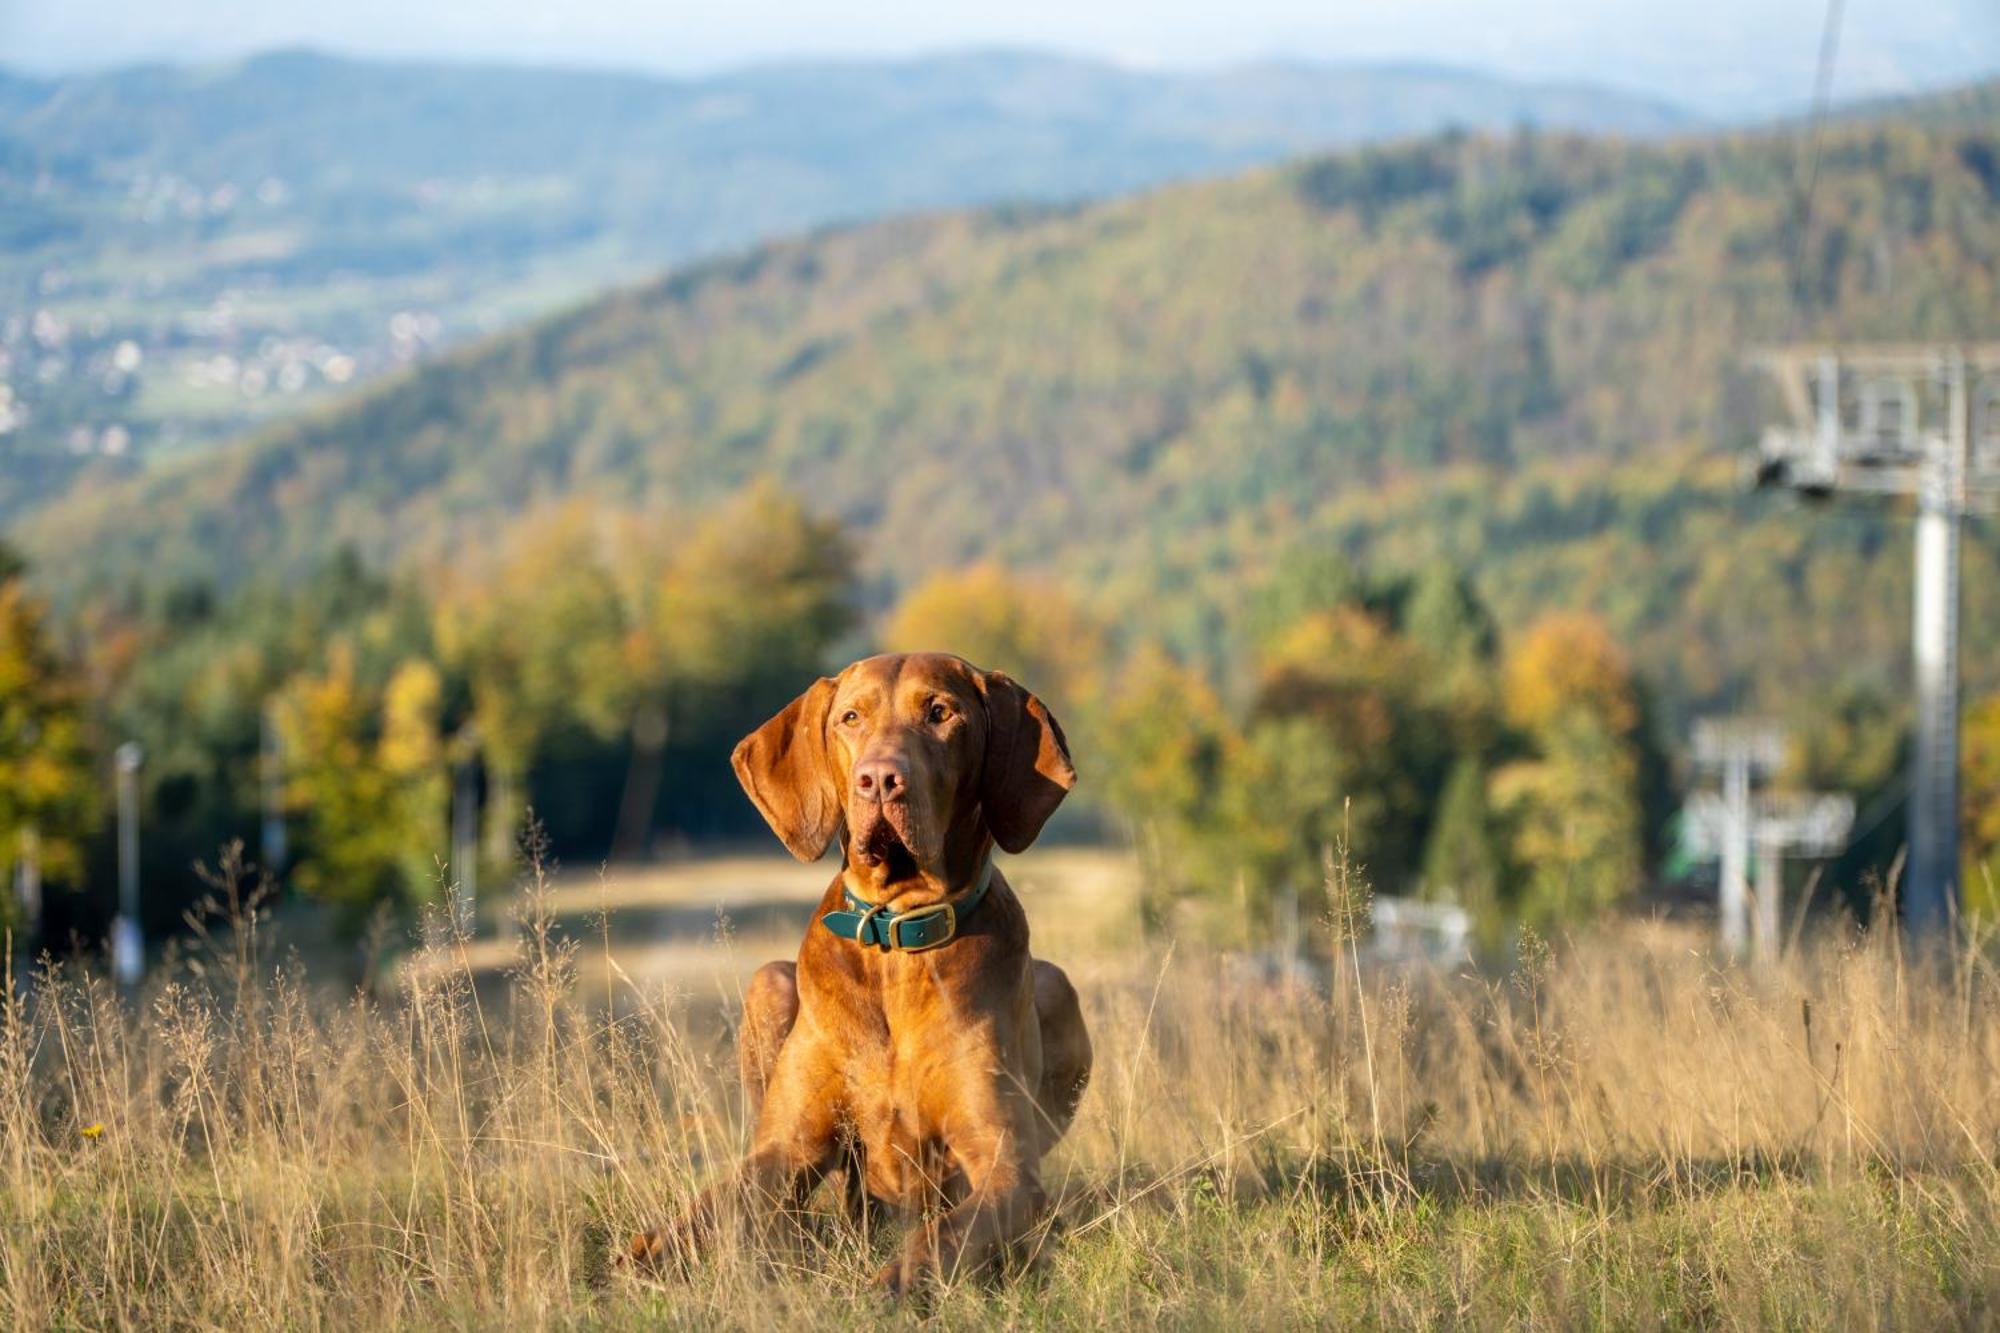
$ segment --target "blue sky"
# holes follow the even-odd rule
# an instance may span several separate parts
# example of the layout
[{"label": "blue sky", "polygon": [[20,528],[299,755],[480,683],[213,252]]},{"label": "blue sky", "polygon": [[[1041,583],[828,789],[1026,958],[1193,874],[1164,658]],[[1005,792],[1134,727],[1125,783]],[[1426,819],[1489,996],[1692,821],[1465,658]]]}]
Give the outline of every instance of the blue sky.
[{"label": "blue sky", "polygon": [[[1465,66],[1536,79],[1592,82],[1659,94],[1699,109],[1723,114],[1798,106],[1809,95],[1825,0],[1649,0],[1189,0],[740,0],[694,5],[672,0],[211,0],[0,0],[0,64],[39,70],[88,68],[140,60],[208,61],[277,46],[307,45],[366,54],[612,66],[685,73],[805,57],[876,57],[985,45],[1041,47],[1145,66],[1210,67],[1279,56],[1329,61],[1420,61]],[[2000,0],[1846,0],[1836,95],[1911,91],[2000,71]]]}]

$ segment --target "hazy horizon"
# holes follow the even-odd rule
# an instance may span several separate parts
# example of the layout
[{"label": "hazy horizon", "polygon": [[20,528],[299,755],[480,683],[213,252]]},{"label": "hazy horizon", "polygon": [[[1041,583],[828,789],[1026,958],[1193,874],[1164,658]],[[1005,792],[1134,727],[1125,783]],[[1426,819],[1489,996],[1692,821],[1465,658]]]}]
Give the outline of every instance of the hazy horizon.
[{"label": "hazy horizon", "polygon": [[[1270,61],[1331,65],[1430,65],[1522,82],[1573,84],[1650,96],[1708,115],[1743,115],[1799,107],[1810,100],[1826,10],[1819,0],[1763,0],[1747,6],[1704,0],[1668,9],[1643,4],[1503,6],[1480,0],[1419,0],[1387,11],[1365,6],[1327,9],[1293,0],[1256,0],[1222,15],[1188,4],[1162,6],[1119,0],[1083,11],[1038,0],[998,14],[968,5],[878,5],[860,13],[816,0],[791,0],[727,13],[663,14],[635,0],[596,0],[554,16],[526,4],[444,0],[416,14],[383,0],[329,7],[302,0],[218,0],[170,10],[118,0],[76,0],[61,7],[0,0],[0,65],[45,76],[141,63],[206,64],[299,47],[352,58],[510,64],[691,78],[792,63],[902,61],[1010,48],[1149,71],[1199,74]],[[1881,0],[1853,0],[1844,7],[1832,94],[1842,100],[1934,90],[2000,73],[2000,9],[1972,0],[1949,0],[1917,15]]]}]

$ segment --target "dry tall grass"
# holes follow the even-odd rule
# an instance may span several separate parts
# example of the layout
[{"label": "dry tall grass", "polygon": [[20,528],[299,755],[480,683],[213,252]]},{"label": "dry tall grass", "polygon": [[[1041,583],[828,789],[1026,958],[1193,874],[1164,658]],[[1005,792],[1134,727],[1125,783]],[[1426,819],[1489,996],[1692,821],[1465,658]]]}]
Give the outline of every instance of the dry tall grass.
[{"label": "dry tall grass", "polygon": [[[1831,933],[1769,976],[1718,965],[1681,932],[1634,925],[1527,955],[1505,976],[1373,973],[1346,951],[1325,992],[1235,980],[1225,960],[1165,948],[1144,959],[1067,960],[1082,983],[1099,1055],[1098,1073],[1072,1137],[1047,1166],[1058,1203],[1038,1258],[1008,1281],[953,1283],[931,1311],[943,1323],[1250,1325],[1986,1325],[2000,1318],[2000,1020],[1993,972],[1971,952],[1942,974],[1912,974],[1887,942]],[[819,1217],[793,1246],[758,1253],[730,1244],[687,1281],[644,1284],[606,1271],[606,1249],[623,1232],[672,1213],[740,1149],[725,1022],[686,998],[632,986],[580,995],[571,948],[529,929],[518,974],[499,996],[445,965],[396,1002],[321,995],[250,928],[219,931],[133,1004],[71,966],[50,970],[0,1012],[1,1307],[16,1326],[844,1325],[918,1316],[878,1305],[864,1283],[885,1240]]]}]

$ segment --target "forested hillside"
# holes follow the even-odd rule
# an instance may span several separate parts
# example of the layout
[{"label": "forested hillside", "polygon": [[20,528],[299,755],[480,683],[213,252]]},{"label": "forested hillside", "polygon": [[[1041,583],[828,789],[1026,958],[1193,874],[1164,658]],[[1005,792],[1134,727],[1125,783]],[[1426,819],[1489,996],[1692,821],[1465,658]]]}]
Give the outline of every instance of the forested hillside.
[{"label": "forested hillside", "polygon": [[[1160,856],[1159,902],[1313,903],[1327,846],[1348,845],[1379,889],[1450,897],[1473,908],[1490,943],[1514,920],[1549,926],[1590,918],[1670,873],[1675,754],[1693,712],[1756,708],[1792,724],[1787,781],[1858,797],[1858,839],[1823,884],[1864,904],[1897,854],[1910,560],[1906,518],[1859,502],[1810,513],[1745,487],[1747,453],[1777,404],[1742,359],[1761,340],[1996,335],[2000,133],[1974,93],[1828,131],[1816,159],[1801,131],[1641,145],[1531,134],[1433,137],[1088,207],[920,216],[779,243],[633,290],[424,365],[343,407],[77,497],[22,527],[38,597],[15,597],[14,657],[34,665],[36,729],[91,741],[25,812],[40,839],[76,848],[84,880],[110,884],[110,846],[80,778],[122,739],[142,743],[149,882],[199,889],[185,868],[256,825],[266,745],[282,752],[292,881],[358,925],[379,907],[435,899],[452,773],[479,772],[486,871],[501,875],[530,806],[562,854],[589,862],[750,833],[750,812],[725,778],[729,745],[828,661],[879,646],[946,646],[1021,672],[1067,719],[1088,779],[1069,815],[1124,827]],[[2000,559],[1980,527],[1967,551],[1967,888],[2000,861],[2000,832],[1978,821],[2000,795]]]},{"label": "forested hillside", "polygon": [[[2000,124],[1949,114],[1934,128],[1897,119],[1828,131],[1803,240],[1796,193],[1806,165],[1790,132],[1641,145],[1522,133],[1500,139],[1449,135],[1071,210],[920,216],[774,245],[627,292],[424,367],[347,408],[284,424],[218,457],[166,468],[63,505],[24,529],[44,582],[71,597],[143,577],[231,581],[247,570],[305,572],[348,545],[373,562],[437,555],[554,496],[599,496],[684,514],[764,473],[860,533],[859,565],[879,598],[935,569],[989,556],[1069,578],[1104,615],[1218,660],[1234,596],[1282,548],[1321,539],[1377,569],[1458,561],[1507,624],[1553,604],[1601,610],[1674,705],[1791,701],[1802,683],[1883,682],[1899,671],[1908,550],[1893,517],[1856,507],[1806,519],[1740,489],[1739,458],[1773,406],[1740,361],[1750,345],[1790,335],[1886,338],[2000,334]],[[2000,645],[1991,544],[1974,543],[1966,619],[1975,679]]]},{"label": "forested hillside", "polygon": [[1654,133],[1685,122],[1671,107],[1605,90],[1524,84],[1454,70],[1280,65],[1211,73],[1144,72],[1029,52],[973,52],[888,61],[781,65],[689,79],[594,71],[365,61],[292,50],[210,67],[144,67],[37,80],[0,71],[0,523],[66,488],[81,474],[129,472],[158,456],[197,449],[427,355],[675,265],[835,222],[951,205],[1096,197],[1389,136],[1523,124],[1624,133]]}]

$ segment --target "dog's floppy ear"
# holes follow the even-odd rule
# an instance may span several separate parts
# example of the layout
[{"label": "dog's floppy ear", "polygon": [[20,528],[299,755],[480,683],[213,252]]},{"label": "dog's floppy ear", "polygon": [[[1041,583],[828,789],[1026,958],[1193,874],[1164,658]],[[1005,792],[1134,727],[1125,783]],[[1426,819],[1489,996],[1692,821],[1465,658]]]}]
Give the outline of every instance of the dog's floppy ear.
[{"label": "dog's floppy ear", "polygon": [[1007,852],[1018,852],[1030,845],[1076,781],[1066,739],[1054,716],[1041,701],[1005,673],[987,672],[981,678],[989,724],[982,782],[982,802],[986,820],[998,845]]},{"label": "dog's floppy ear", "polygon": [[843,814],[828,749],[827,722],[837,683],[832,677],[822,678],[736,746],[731,761],[742,787],[776,834],[799,860],[809,862],[819,859],[836,832]]}]

